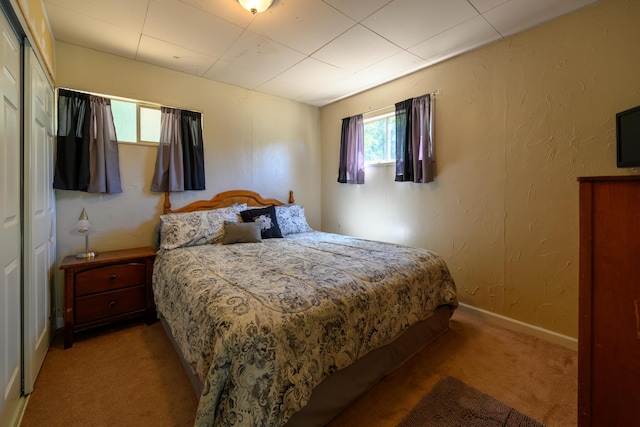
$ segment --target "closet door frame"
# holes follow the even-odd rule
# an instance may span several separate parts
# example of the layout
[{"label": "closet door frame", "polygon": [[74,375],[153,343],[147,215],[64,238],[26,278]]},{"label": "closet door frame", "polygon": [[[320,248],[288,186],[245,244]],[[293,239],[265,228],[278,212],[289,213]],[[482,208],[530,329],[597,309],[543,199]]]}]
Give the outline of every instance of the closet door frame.
[{"label": "closet door frame", "polygon": [[20,39],[3,8],[0,19],[0,136],[0,203],[0,375],[0,425],[12,425],[17,423],[17,415],[25,404],[21,398],[22,364],[22,342],[21,333],[22,324],[21,295],[23,283],[22,269],[23,263],[21,246],[22,242],[21,186],[22,112],[22,92],[21,88],[22,66]]},{"label": "closet door frame", "polygon": [[[2,25],[1,42],[10,46],[12,52],[10,69],[1,70],[0,81],[4,78],[14,86],[9,97],[1,96],[0,101],[10,104],[10,111],[5,111],[4,104],[0,108],[0,151],[3,155],[0,162],[5,161],[10,166],[1,168],[0,215],[0,359],[0,425],[17,427],[26,405],[26,395],[30,393],[49,345],[54,327],[55,265],[55,201],[52,185],[53,173],[55,100],[52,81],[42,64],[41,57],[31,46],[32,35],[16,0],[0,0],[0,10]],[[8,130],[4,120],[7,114],[12,115],[16,124]],[[36,104],[40,104],[39,110],[45,110],[45,114],[36,113]],[[42,200],[33,201],[38,193],[44,195]],[[35,178],[31,175],[37,166],[39,174]],[[28,117],[39,123],[33,128]],[[10,167],[11,183],[5,178]],[[34,153],[39,164],[32,162]],[[33,106],[30,99],[38,100]],[[12,286],[4,286],[8,280]],[[5,68],[3,59],[0,68]],[[44,150],[35,148],[39,144]],[[36,85],[33,78],[37,74]]]}]

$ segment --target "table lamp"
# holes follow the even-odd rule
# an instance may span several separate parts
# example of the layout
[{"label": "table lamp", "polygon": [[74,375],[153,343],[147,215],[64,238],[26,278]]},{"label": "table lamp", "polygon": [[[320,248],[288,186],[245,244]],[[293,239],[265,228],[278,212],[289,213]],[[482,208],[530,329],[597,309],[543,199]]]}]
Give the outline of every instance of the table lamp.
[{"label": "table lamp", "polygon": [[88,219],[88,216],[84,207],[75,228],[72,230],[72,234],[77,234],[85,236],[85,252],[76,254],[76,258],[91,258],[95,257],[98,253],[89,250],[89,234],[93,233],[94,229],[91,225]]}]

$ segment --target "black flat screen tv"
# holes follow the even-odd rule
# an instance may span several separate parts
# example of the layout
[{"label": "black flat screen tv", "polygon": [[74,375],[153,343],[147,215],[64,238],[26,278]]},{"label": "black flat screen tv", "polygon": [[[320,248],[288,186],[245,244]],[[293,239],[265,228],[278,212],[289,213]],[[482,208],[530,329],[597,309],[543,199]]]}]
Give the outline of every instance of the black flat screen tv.
[{"label": "black flat screen tv", "polygon": [[617,161],[617,168],[636,167],[640,167],[640,106],[633,108],[616,114]]}]

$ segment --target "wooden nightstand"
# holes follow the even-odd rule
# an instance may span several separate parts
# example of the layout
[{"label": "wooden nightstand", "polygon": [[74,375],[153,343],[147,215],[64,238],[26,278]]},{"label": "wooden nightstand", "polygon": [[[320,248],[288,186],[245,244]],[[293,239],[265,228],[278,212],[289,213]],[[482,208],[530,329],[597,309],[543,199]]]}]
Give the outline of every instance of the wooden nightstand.
[{"label": "wooden nightstand", "polygon": [[66,256],[59,268],[65,271],[64,348],[70,348],[73,344],[75,332],[84,330],[126,319],[142,316],[146,316],[148,324],[154,323],[156,317],[152,286],[152,270],[156,252],[148,247],[103,252],[91,259],[79,259],[74,256]]}]

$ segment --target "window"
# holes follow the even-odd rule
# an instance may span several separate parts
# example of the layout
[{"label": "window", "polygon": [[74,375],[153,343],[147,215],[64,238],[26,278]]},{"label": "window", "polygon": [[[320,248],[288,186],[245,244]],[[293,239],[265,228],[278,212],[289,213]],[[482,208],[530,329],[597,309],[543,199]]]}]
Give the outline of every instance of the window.
[{"label": "window", "polygon": [[385,163],[395,161],[396,153],[395,124],[395,113],[388,113],[376,117],[364,120],[364,156],[366,164]]},{"label": "window", "polygon": [[139,125],[140,135],[139,140],[142,142],[153,142],[158,143],[160,139],[161,127],[161,112],[160,108],[152,108],[143,106],[139,106],[140,127]]},{"label": "window", "polygon": [[143,103],[132,101],[127,101],[111,98],[111,105],[118,142],[155,144],[159,143],[161,128],[161,113],[160,106],[147,103]]}]

